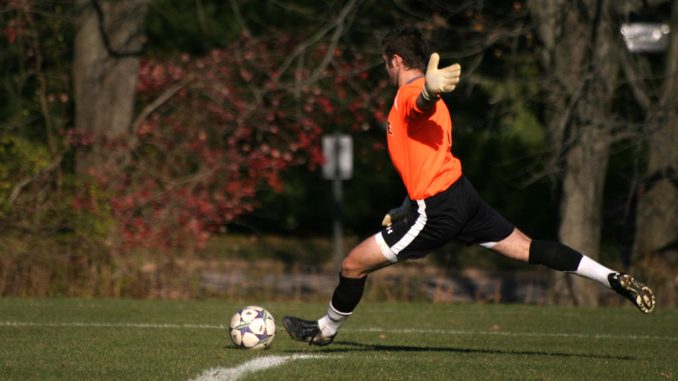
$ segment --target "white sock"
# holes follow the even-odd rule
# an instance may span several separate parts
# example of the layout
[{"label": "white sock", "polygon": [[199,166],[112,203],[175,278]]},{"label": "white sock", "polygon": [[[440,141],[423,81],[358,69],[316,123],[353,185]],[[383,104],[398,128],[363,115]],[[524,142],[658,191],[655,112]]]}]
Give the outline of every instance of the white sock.
[{"label": "white sock", "polygon": [[614,273],[614,271],[604,266],[585,255],[583,255],[575,274],[598,282],[606,287],[611,288],[611,286],[607,278],[610,273]]},{"label": "white sock", "polygon": [[320,329],[323,336],[327,337],[334,336],[343,323],[347,320],[350,314],[344,314],[340,313],[334,309],[330,302],[327,315],[326,315],[318,320],[318,325]]}]

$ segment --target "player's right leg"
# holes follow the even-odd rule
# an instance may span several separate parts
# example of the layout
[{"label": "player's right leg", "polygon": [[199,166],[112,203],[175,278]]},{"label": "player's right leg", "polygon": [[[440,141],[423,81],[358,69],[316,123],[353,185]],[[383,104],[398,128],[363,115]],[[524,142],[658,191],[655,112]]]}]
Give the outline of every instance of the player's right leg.
[{"label": "player's right leg", "polygon": [[306,342],[310,345],[326,345],[331,344],[340,326],[346,321],[360,301],[362,296],[366,279],[369,273],[394,263],[386,258],[381,252],[375,235],[366,239],[352,250],[342,263],[342,267],[339,277],[339,283],[336,287],[328,309],[328,314],[316,321],[306,320],[295,317],[287,316],[283,318],[283,324],[291,337],[296,340]]},{"label": "player's right leg", "polygon": [[505,256],[532,264],[540,264],[555,270],[572,273],[595,281],[606,287],[610,288],[628,299],[643,313],[649,313],[654,309],[655,299],[651,289],[629,275],[611,270],[589,257],[559,242],[532,240],[516,228],[510,235],[501,241],[487,246]]}]

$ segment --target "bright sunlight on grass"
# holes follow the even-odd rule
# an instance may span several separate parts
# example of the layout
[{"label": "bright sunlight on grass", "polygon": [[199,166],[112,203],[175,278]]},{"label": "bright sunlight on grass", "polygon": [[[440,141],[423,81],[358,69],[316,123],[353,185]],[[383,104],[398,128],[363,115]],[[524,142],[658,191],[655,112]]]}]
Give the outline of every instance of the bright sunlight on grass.
[{"label": "bright sunlight on grass", "polygon": [[216,300],[195,301],[46,299],[0,299],[0,380],[188,380],[207,375],[207,379],[288,380],[410,380],[547,379],[551,380],[652,379],[670,379],[678,377],[678,310],[659,310],[646,317],[631,307],[595,309],[514,305],[365,303],[359,307],[331,346],[319,348],[292,341],[279,323],[276,338],[270,350],[253,352],[237,349],[229,342],[227,328],[230,315],[245,304],[258,304],[270,309],[278,322],[286,313],[313,319],[325,312],[327,305],[255,301],[238,304]]}]

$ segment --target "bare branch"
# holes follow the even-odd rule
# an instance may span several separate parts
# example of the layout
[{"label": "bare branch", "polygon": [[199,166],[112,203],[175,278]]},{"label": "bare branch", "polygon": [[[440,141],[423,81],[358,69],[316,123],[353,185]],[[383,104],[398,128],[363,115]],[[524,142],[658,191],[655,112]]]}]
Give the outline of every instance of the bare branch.
[{"label": "bare branch", "polygon": [[189,74],[180,81],[166,90],[152,102],[145,106],[136,118],[132,124],[131,130],[133,137],[137,134],[144,120],[153,112],[162,105],[169,100],[179,91],[188,85],[194,78],[193,74]]},{"label": "bare branch", "polygon": [[357,0],[351,0],[342,10],[336,20],[336,27],[332,37],[331,42],[323,59],[309,78],[305,83],[311,83],[316,82],[320,75],[327,67],[332,59],[336,47],[340,38],[342,37],[345,27],[346,20],[351,12],[354,8]]},{"label": "bare branch", "polygon": [[247,36],[251,35],[251,32],[246,23],[240,11],[239,5],[237,0],[230,0],[230,4],[233,11],[235,17],[240,27]]},{"label": "bare branch", "polygon": [[129,136],[128,147],[121,162],[121,167],[127,164],[131,158],[130,154],[137,146],[139,144],[138,133],[144,121],[152,113],[169,100],[179,91],[187,86],[190,82],[194,80],[194,76],[191,73],[165,91],[152,102],[145,106],[135,119],[131,126],[131,132]]},{"label": "bare branch", "polygon": [[652,105],[652,102],[644,85],[644,81],[640,77],[636,70],[636,66],[632,63],[628,52],[623,52],[620,56],[622,70],[626,77],[636,100],[646,113],[649,111]]},{"label": "bare branch", "polygon": [[16,183],[13,188],[8,199],[8,205],[11,206],[18,197],[23,189],[29,184],[41,176],[51,171],[60,166],[62,159],[62,155],[59,155],[49,166],[43,169],[39,172],[33,176],[28,177],[21,180]]},{"label": "bare branch", "polygon": [[195,0],[196,7],[197,9],[198,21],[203,34],[207,34],[207,27],[205,13],[204,4],[203,6],[202,0]]},{"label": "bare branch", "polygon": [[47,83],[43,69],[43,61],[42,48],[40,42],[39,30],[30,10],[25,13],[27,22],[30,27],[32,32],[31,34],[32,38],[31,41],[35,56],[35,62],[34,66],[35,74],[38,80],[39,86],[39,92],[38,92],[40,107],[45,123],[47,140],[50,153],[54,154],[56,150],[56,145],[53,132],[53,124],[51,115],[49,109],[47,98]]},{"label": "bare branch", "polygon": [[[296,47],[292,53],[280,67],[280,76],[288,69],[292,62],[311,46],[316,43],[334,28],[336,28],[332,41],[334,47],[344,29],[344,25],[345,20],[353,9],[354,9],[357,1],[355,0],[351,0],[341,11],[339,15],[335,21],[322,28],[308,40]],[[329,50],[322,62],[315,71],[313,77],[326,68],[327,64],[329,63],[327,57],[334,52]]]},{"label": "bare branch", "polygon": [[[334,22],[322,28],[309,39],[297,46],[280,67],[278,76],[273,79],[276,88],[287,87],[280,84],[280,80],[283,76],[282,74],[287,71],[293,62],[297,59],[297,70],[301,70],[304,66],[304,52],[311,46],[315,44],[323,38],[329,32],[334,29],[330,44],[321,62],[316,67],[307,80],[295,79],[294,88],[295,97],[298,99],[301,93],[302,88],[321,79],[323,73],[332,60],[335,48],[345,31],[348,17],[355,8],[358,0],[351,0],[340,12]],[[261,90],[254,86],[249,86],[256,100],[246,112],[242,113],[238,119],[239,122],[247,119],[254,112],[258,110],[266,90]]]}]

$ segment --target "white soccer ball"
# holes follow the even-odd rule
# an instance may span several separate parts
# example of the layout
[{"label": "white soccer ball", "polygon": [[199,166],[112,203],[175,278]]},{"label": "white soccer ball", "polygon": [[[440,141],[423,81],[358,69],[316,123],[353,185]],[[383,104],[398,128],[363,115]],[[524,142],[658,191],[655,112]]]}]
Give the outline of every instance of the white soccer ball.
[{"label": "white soccer ball", "polygon": [[233,315],[230,322],[230,336],[234,344],[239,347],[252,350],[265,349],[270,347],[275,336],[275,321],[272,314],[262,307],[258,306],[247,306]]}]

